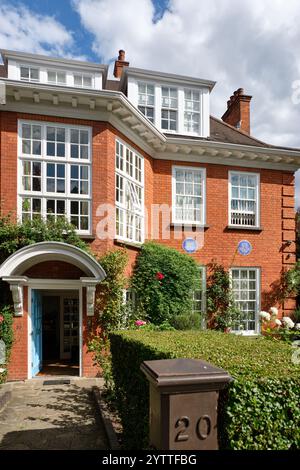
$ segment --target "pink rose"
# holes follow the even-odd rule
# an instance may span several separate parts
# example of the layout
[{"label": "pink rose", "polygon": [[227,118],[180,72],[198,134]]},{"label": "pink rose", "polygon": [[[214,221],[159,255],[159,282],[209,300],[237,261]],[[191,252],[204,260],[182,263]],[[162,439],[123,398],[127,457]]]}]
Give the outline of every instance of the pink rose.
[{"label": "pink rose", "polygon": [[160,272],[157,272],[156,275],[156,279],[160,281],[164,279],[165,276]]},{"label": "pink rose", "polygon": [[142,320],[137,320],[135,323],[136,326],[142,326],[146,324],[146,322]]},{"label": "pink rose", "polygon": [[4,318],[1,314],[0,317],[0,325],[4,320]]}]

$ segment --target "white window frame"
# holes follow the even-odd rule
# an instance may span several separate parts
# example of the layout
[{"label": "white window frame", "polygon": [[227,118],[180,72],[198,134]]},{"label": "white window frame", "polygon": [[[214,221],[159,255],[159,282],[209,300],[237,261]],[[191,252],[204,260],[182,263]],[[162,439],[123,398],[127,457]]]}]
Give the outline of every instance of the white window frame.
[{"label": "white window frame", "polygon": [[[91,235],[92,229],[92,128],[87,126],[63,124],[59,122],[23,120],[18,120],[18,201],[17,206],[18,219],[22,222],[22,198],[41,199],[41,214],[42,218],[46,219],[47,209],[47,199],[65,200],[66,211],[65,218],[70,221],[71,211],[71,201],[88,201],[88,230],[75,229],[79,235]],[[22,124],[35,125],[41,126],[41,155],[23,154],[22,149]],[[41,191],[27,191],[22,188],[22,166],[24,161],[28,161],[41,162]],[[65,157],[47,156],[47,137],[46,132],[47,126],[65,129],[66,136],[65,143]],[[65,193],[51,192],[47,192],[47,163],[56,163],[65,165]],[[89,174],[88,195],[71,193],[70,183],[71,181],[71,165],[85,165],[89,167]],[[71,158],[70,153],[70,133],[71,129],[82,130],[88,131],[88,159],[75,158]]]},{"label": "white window frame", "polygon": [[[79,72],[79,71],[77,72],[73,72],[73,86],[76,88],[90,89],[94,89],[94,77],[92,74],[88,74],[83,72]],[[90,78],[91,80],[91,86],[85,86],[83,83],[83,79],[86,78]],[[81,85],[75,84],[75,76],[81,76],[82,80],[82,84]]]},{"label": "white window frame", "polygon": [[[21,64],[20,63],[19,68],[20,81],[27,82],[36,83],[40,83],[40,76],[41,70],[40,72],[40,67],[33,65],[25,64]],[[24,78],[22,78],[21,73],[21,68],[28,68],[29,70],[29,77],[28,79]],[[38,79],[32,79],[31,76],[31,69],[34,69],[38,71]]]},{"label": "white window frame", "polygon": [[[204,316],[204,315],[206,311],[206,266],[202,265],[198,265],[199,273],[199,278],[201,282],[201,287],[200,289],[196,289],[193,293],[193,305],[192,312],[194,313],[198,313],[203,316],[202,317],[201,328],[204,329],[206,328],[206,320]],[[195,309],[195,302],[198,300],[195,297],[196,291],[200,291],[202,296],[201,303],[201,310]]]},{"label": "white window frame", "polygon": [[[67,72],[64,70],[47,69],[47,83],[55,85],[64,86],[68,85],[67,84]],[[58,82],[57,77],[58,72],[65,75],[65,81],[63,82]],[[54,73],[56,77],[55,81],[51,81],[50,82],[48,73]]]},{"label": "white window frame", "polygon": [[[123,178],[123,184],[124,199],[125,199],[128,186],[132,188],[134,184],[141,188],[141,200],[140,209],[130,211],[135,216],[139,216],[141,219],[141,239],[140,241],[135,238],[131,238],[117,234],[117,225],[115,228],[115,237],[119,240],[121,240],[136,244],[142,244],[144,240],[145,211],[144,206],[145,193],[144,172],[144,157],[137,152],[130,146],[120,139],[119,138],[115,140],[115,185],[117,190],[117,177]],[[141,159],[141,180],[140,182],[136,179],[128,174],[126,171],[118,169],[116,164],[117,156],[117,143],[123,146],[123,164],[126,165],[126,148],[135,155]],[[129,210],[126,206],[126,202],[123,204],[117,201],[116,194],[115,199],[116,213],[118,209],[126,215]],[[137,196],[135,192],[133,192],[131,200],[134,205],[139,206],[136,203]],[[127,230],[127,221],[123,218],[124,232],[125,234]],[[135,233],[135,224],[132,231]],[[116,216],[116,225],[117,223],[117,214]]]},{"label": "white window frame", "polygon": [[[147,119],[153,124],[155,124],[156,116],[155,108],[156,98],[156,88],[154,83],[151,83],[143,81],[138,81],[137,85],[138,87],[138,105],[137,103],[138,108]],[[142,94],[148,96],[147,89],[148,85],[149,86],[153,87],[153,96],[154,100],[153,105],[145,104],[143,104],[139,102],[139,98],[140,94]],[[145,114],[141,111],[140,107],[147,109],[149,109],[148,108],[153,110],[153,121]],[[146,93],[140,93],[139,88],[140,85],[144,85],[146,88]]]},{"label": "white window frame", "polygon": [[[172,168],[172,224],[184,225],[203,226],[206,224],[206,168],[202,167],[182,166],[177,165],[173,165]],[[182,220],[176,218],[176,170],[180,170],[197,171],[201,173],[202,180],[203,184],[202,190],[203,198],[203,204],[202,215],[203,219],[201,221],[189,220]]]},{"label": "white window frame", "polygon": [[[166,84],[162,84],[160,88],[161,91],[160,96],[161,94],[160,99],[161,103],[160,104],[161,113],[160,120],[161,118],[160,127],[163,133],[173,133],[175,134],[178,133],[179,125],[179,113],[180,109],[179,102],[179,98],[178,87],[173,85]],[[174,112],[176,113],[176,129],[166,129],[162,127],[163,116],[162,118],[163,111]],[[163,98],[162,89],[165,88],[169,89],[169,100],[174,99],[176,98],[170,98],[170,91],[171,89],[176,90],[176,96],[177,106],[178,107],[174,108],[169,105],[170,106],[164,106],[162,100],[163,102]],[[168,127],[170,123],[171,122],[170,118],[168,118]]]},{"label": "white window frame", "polygon": [[[184,91],[184,99],[183,118],[184,132],[185,134],[194,135],[200,135],[201,114],[201,91],[198,89],[188,88],[184,88],[183,93]],[[196,132],[192,130],[186,130],[185,127],[185,113],[191,113],[192,115],[197,114],[199,119],[197,132]],[[186,101],[190,101],[194,102],[196,101],[192,99],[190,100],[186,100],[186,92],[197,93],[199,94],[199,109],[198,111],[186,109]]]},{"label": "white window frame", "polygon": [[[259,316],[261,299],[261,267],[245,266],[232,266],[229,271],[229,275],[230,279],[231,289],[233,288],[232,285],[233,280],[232,273],[233,270],[246,271],[256,271],[256,297],[255,302],[256,306],[255,319],[255,330],[240,330],[232,329],[232,333],[239,334],[250,336],[259,334],[260,332]],[[245,299],[245,302],[250,301]]]},{"label": "white window frame", "polygon": [[[230,170],[228,174],[228,189],[229,187],[228,194],[228,224],[230,227],[255,228],[260,228],[260,173],[248,172],[242,171]],[[232,190],[231,177],[235,175],[241,176],[247,176],[256,177],[256,204],[255,221],[255,225],[232,224],[231,220],[232,212],[231,206],[232,194]]]}]

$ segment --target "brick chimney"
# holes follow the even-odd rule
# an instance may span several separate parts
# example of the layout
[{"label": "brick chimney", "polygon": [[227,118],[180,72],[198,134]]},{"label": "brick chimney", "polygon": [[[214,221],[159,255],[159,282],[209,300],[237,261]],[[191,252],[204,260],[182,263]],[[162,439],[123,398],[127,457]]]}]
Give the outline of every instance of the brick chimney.
[{"label": "brick chimney", "polygon": [[125,61],[125,51],[123,50],[119,50],[119,54],[118,58],[115,62],[114,68],[114,72],[113,73],[116,78],[120,79],[120,78],[122,74],[123,67],[128,66],[129,66],[129,62]]},{"label": "brick chimney", "polygon": [[227,103],[227,109],[223,116],[222,115],[222,120],[227,123],[248,134],[250,134],[250,102],[253,96],[245,95],[243,88],[238,88],[240,89],[236,90]]}]

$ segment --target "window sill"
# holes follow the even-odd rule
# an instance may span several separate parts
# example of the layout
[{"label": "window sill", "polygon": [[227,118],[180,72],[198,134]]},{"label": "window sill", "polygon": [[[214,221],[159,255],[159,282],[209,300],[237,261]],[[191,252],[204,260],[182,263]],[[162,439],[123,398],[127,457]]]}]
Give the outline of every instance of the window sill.
[{"label": "window sill", "polygon": [[141,243],[137,243],[124,240],[116,238],[114,240],[115,245],[116,244],[122,246],[126,246],[137,249],[141,249],[141,248],[143,244]]},{"label": "window sill", "polygon": [[171,225],[169,226],[174,227],[191,227],[207,229],[210,228],[210,225],[206,224],[201,224],[195,223],[189,222],[191,223],[185,222],[173,222],[169,224]]},{"label": "window sill", "polygon": [[82,234],[78,233],[78,235],[80,238],[86,240],[84,239],[89,240],[95,240],[96,236],[97,235],[91,234]]},{"label": "window sill", "polygon": [[240,226],[234,225],[229,225],[225,228],[228,230],[240,230],[251,231],[255,231],[259,232],[263,231],[263,227]]}]

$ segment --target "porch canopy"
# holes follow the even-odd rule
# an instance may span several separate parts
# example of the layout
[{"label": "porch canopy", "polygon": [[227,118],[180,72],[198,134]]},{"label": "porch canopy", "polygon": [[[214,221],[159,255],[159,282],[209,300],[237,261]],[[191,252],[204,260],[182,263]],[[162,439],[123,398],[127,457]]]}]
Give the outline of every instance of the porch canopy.
[{"label": "porch canopy", "polygon": [[[56,242],[50,241],[29,245],[17,251],[5,260],[0,267],[0,278],[10,284],[10,288],[13,296],[15,315],[23,315],[23,286],[34,284],[42,280],[35,279],[24,274],[29,270],[40,263],[51,261],[54,262],[64,262],[79,269],[83,275],[77,280],[70,281],[73,287],[86,287],[87,291],[87,314],[90,316],[94,314],[94,302],[96,285],[106,277],[106,273],[98,262],[91,255],[79,248],[62,242]],[[51,278],[51,284],[56,282],[58,287],[67,285],[69,280],[60,278],[56,280]],[[47,276],[43,276],[43,283],[45,289]]]}]

